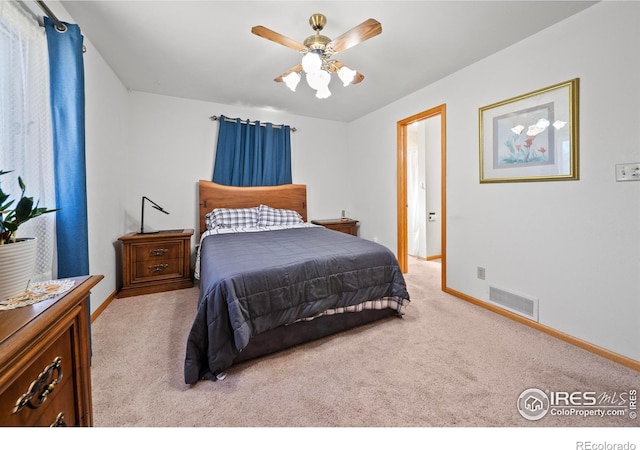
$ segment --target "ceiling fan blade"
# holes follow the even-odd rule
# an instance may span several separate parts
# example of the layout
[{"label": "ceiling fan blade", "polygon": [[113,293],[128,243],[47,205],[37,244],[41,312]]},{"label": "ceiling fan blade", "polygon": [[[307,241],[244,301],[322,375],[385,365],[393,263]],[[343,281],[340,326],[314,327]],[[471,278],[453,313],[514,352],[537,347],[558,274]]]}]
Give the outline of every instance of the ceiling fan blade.
[{"label": "ceiling fan blade", "polygon": [[302,70],[302,66],[300,65],[296,65],[290,69],[280,75],[273,80],[276,82],[283,82],[283,78],[290,74],[290,73],[303,71]]},{"label": "ceiling fan blade", "polygon": [[344,33],[330,42],[326,47],[329,48],[335,53],[341,52],[350,48],[364,41],[376,36],[382,32],[382,27],[380,23],[373,19],[368,19],[359,25]]},{"label": "ceiling fan blade", "polygon": [[302,44],[294,40],[276,32],[267,28],[263,26],[254,26],[251,30],[252,33],[256,35],[266,39],[297,51],[301,51],[306,50],[306,47]]},{"label": "ceiling fan blade", "polygon": [[[343,67],[347,67],[351,69],[351,68],[345,65],[341,62],[340,61],[332,60],[332,64],[328,67],[331,72],[337,73],[338,70]],[[364,79],[364,75],[359,72],[356,72],[356,74],[351,84],[357,84],[363,81]]]}]

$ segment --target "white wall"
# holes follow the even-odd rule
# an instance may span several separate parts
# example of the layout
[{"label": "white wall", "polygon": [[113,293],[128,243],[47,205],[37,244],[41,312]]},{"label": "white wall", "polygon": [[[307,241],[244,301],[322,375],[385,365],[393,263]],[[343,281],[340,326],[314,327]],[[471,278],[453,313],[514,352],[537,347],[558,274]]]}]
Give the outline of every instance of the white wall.
[{"label": "white wall", "polygon": [[[640,90],[636,87],[640,64],[637,54],[640,38],[640,2],[602,2],[546,30],[350,124],[349,129],[349,162],[364,170],[353,171],[355,216],[362,220],[361,236],[376,239],[396,250],[396,121],[446,102],[447,108],[447,287],[486,301],[490,284],[540,299],[540,322],[568,334],[640,361],[640,304],[637,284],[640,273],[640,183],[615,181],[615,163],[640,162],[640,137],[636,131],[640,122]],[[577,77],[580,78],[580,181],[479,184],[478,151],[478,108]],[[476,279],[476,266],[486,267],[486,281]]]},{"label": "white wall", "polygon": [[425,131],[425,120],[413,123],[406,127],[407,143],[406,142],[407,173],[406,177],[407,191],[407,249],[408,255],[425,259],[427,255],[427,202],[426,197],[427,187],[425,178],[426,166],[425,158],[426,148],[425,142],[427,137]]},{"label": "white wall", "polygon": [[441,130],[441,116],[437,115],[424,120],[425,124],[426,152],[425,156],[426,192],[426,214],[428,218],[430,212],[434,213],[435,220],[426,222],[426,239],[427,257],[432,257],[440,255],[442,251],[441,228],[442,223],[441,196]]},{"label": "white wall", "polygon": [[95,48],[86,42],[87,51],[85,55],[86,145],[89,257],[90,274],[101,274],[105,277],[92,291],[90,311],[94,312],[107,297],[113,293],[119,274],[116,270],[117,260],[116,239],[126,231],[123,225],[123,200],[126,194],[126,186],[121,181],[121,175],[124,168],[128,149],[127,138],[127,91],[102,59]]}]

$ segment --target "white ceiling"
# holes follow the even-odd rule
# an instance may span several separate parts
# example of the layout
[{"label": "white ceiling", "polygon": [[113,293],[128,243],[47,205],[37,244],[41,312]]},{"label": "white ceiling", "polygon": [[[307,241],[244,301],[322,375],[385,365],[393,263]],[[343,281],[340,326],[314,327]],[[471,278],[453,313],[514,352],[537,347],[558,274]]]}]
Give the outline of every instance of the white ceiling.
[{"label": "white ceiling", "polygon": [[[111,0],[73,1],[61,0],[62,4],[73,18],[59,16],[60,20],[76,23],[128,89],[217,103],[278,110],[298,115],[349,122],[396,100],[587,8],[596,2],[570,1],[243,1],[115,1]],[[319,12],[328,18],[322,34],[333,39],[371,17],[382,23],[382,34],[334,56],[340,61],[366,75],[362,83],[344,88],[335,77],[330,86],[333,96],[319,101],[306,83],[301,82],[295,94],[273,78],[300,62],[300,55],[295,51],[252,34],[250,30],[254,25],[262,25],[299,42],[314,33],[308,22],[310,15]],[[523,60],[513,62],[528,71],[525,54]]]}]

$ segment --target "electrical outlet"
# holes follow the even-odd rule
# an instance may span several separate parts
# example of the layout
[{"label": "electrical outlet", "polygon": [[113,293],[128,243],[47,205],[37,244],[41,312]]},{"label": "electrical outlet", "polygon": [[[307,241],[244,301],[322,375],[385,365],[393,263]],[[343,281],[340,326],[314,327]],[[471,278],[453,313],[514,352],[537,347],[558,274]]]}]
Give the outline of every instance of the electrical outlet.
[{"label": "electrical outlet", "polygon": [[485,280],[485,268],[483,267],[479,267],[478,265],[477,270],[477,278],[483,280]]},{"label": "electrical outlet", "polygon": [[640,180],[640,163],[629,163],[627,164],[620,164],[616,165],[616,181],[625,181]]}]

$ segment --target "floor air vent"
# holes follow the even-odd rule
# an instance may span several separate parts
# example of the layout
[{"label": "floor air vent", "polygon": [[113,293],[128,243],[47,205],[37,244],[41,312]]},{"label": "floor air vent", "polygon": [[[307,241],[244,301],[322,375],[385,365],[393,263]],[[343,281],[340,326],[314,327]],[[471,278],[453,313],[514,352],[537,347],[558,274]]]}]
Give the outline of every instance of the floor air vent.
[{"label": "floor air vent", "polygon": [[491,302],[510,311],[535,321],[538,322],[538,299],[529,298],[519,295],[494,287],[489,287],[489,298]]}]

